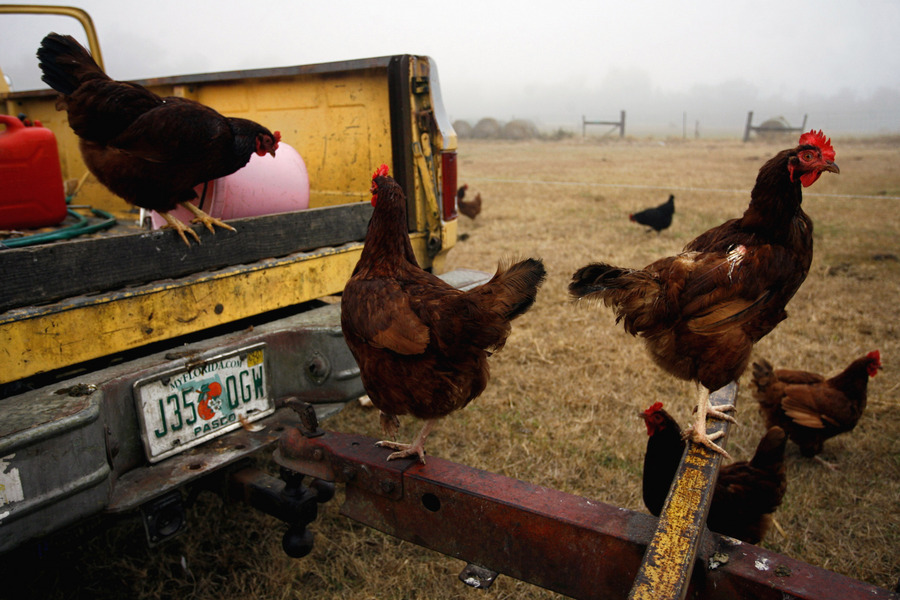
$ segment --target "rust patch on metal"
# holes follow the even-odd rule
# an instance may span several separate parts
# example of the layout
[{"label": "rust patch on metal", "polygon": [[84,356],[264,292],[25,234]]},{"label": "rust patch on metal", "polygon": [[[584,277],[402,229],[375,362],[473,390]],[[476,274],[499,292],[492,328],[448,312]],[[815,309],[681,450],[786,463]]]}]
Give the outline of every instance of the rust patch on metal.
[{"label": "rust patch on metal", "polygon": [[[491,571],[501,573],[576,598],[626,598],[641,568],[641,558],[653,538],[655,520],[650,516],[429,456],[427,466],[410,459],[386,462],[388,450],[375,447],[375,439],[329,431],[312,439],[295,430],[282,436],[276,456],[277,463],[295,472],[345,483],[347,493],[340,513],[367,526]],[[664,561],[671,554],[690,555],[691,570],[696,558],[707,563],[715,554],[718,567],[710,571],[705,566],[685,574],[680,592],[698,600],[783,600],[786,596],[805,600],[899,598],[896,594],[704,530],[705,513],[689,533],[673,530],[666,538],[663,552],[653,555]],[[709,474],[692,470],[683,483],[694,491],[710,479]],[[640,597],[655,599],[665,597],[650,592]],[[648,576],[659,582],[665,571]]]}]

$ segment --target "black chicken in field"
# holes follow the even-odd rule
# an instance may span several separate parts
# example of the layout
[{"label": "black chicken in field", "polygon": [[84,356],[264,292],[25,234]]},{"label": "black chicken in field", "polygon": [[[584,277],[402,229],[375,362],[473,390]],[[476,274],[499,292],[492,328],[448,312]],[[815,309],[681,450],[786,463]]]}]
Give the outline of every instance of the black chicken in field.
[{"label": "black chicken in field", "polygon": [[670,195],[666,202],[656,207],[646,209],[628,216],[630,220],[650,228],[645,231],[655,230],[658,234],[671,225],[674,212],[674,195]]},{"label": "black chicken in field", "polygon": [[87,167],[102,184],[131,204],[160,213],[188,245],[187,232],[199,242],[197,233],[167,213],[179,204],[188,209],[212,232],[214,225],[233,230],[230,226],[206,214],[189,202],[197,196],[193,188],[202,183],[226,176],[245,166],[254,152],[261,156],[274,155],[281,136],[250,120],[225,117],[209,107],[185,98],[160,96],[137,84],[112,80],[102,70],[87,51],[72,37],[51,33],[44,38],[37,53],[44,81],[60,94],[56,109],[67,111],[69,124],[80,140],[80,149]]}]

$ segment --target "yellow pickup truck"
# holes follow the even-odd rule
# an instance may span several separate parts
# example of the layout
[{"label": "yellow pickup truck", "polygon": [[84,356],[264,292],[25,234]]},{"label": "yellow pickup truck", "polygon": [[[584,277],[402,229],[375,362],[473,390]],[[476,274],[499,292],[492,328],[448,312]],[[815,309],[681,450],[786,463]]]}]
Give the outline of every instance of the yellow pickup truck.
[{"label": "yellow pickup truck", "polygon": [[[310,183],[308,210],[232,219],[236,232],[202,233],[202,244],[185,245],[173,231],[142,229],[136,212],[88,176],[73,202],[116,217],[119,224],[101,233],[30,245],[0,245],[0,553],[95,515],[141,510],[151,544],[178,532],[184,515],[180,502],[187,487],[232,469],[248,456],[270,447],[297,417],[286,405],[293,399],[312,404],[321,419],[363,393],[356,365],[341,336],[338,296],[358,259],[371,210],[368,191],[373,168],[386,162],[409,198],[409,231],[421,266],[439,274],[456,239],[456,137],[443,109],[435,63],[425,56],[397,55],[350,61],[248,71],[211,73],[139,81],[158,95],[194,98],[226,115],[250,118],[282,132],[282,139],[304,157]],[[82,179],[86,172],[75,137],[51,89],[18,91],[0,88],[0,112],[39,121],[56,135],[63,179]],[[101,57],[89,17],[77,8],[64,11],[84,23],[95,57]],[[460,287],[484,277],[477,272],[457,271],[444,276]]]}]

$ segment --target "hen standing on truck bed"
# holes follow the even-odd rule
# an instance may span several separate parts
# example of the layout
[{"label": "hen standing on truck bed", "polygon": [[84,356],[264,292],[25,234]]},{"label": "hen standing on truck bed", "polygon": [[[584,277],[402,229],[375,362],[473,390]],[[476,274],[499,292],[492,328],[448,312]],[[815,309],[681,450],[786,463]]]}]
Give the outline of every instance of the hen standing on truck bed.
[{"label": "hen standing on truck bed", "polygon": [[198,234],[167,212],[180,205],[191,211],[213,233],[213,224],[234,231],[232,227],[200,210],[188,201],[198,197],[193,188],[199,184],[229,175],[246,165],[253,153],[274,155],[281,136],[250,120],[224,117],[213,109],[188,99],[173,97],[162,98],[138,84],[115,81],[107,76],[83,47],[72,37],[51,33],[45,37],[37,53],[45,82],[62,95],[56,108],[67,110],[70,125],[80,139],[80,148],[86,164],[101,183],[131,204],[160,213],[188,246],[186,231],[199,242]]}]

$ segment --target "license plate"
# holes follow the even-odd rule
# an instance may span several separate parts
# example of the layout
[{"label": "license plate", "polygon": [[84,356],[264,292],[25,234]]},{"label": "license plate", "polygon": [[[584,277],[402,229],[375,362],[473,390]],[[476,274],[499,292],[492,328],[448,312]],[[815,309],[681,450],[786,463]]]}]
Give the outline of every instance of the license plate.
[{"label": "license plate", "polygon": [[265,344],[259,344],[207,359],[201,364],[178,367],[134,382],[134,394],[147,458],[154,463],[193,447],[240,427],[242,417],[245,422],[252,422],[273,413],[275,409],[268,379]]}]

